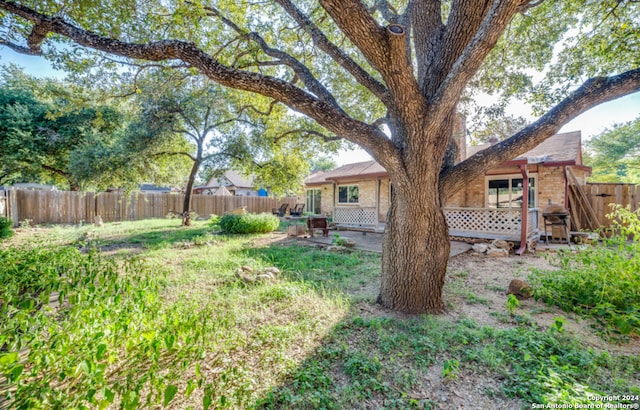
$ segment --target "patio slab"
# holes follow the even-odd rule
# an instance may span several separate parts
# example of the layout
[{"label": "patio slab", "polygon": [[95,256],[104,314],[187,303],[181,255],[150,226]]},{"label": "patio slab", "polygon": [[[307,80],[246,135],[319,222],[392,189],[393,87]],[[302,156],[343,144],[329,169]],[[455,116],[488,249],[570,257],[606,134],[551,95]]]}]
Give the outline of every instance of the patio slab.
[{"label": "patio slab", "polygon": [[[335,234],[338,234],[342,238],[351,239],[356,243],[355,248],[362,250],[380,253],[382,252],[382,246],[383,234],[379,233],[369,232],[345,231],[335,231],[331,230],[328,237],[326,237],[315,235],[314,237],[298,238],[310,242],[328,245],[331,245]],[[454,256],[470,250],[472,245],[463,242],[455,241],[451,241],[450,256]]]}]

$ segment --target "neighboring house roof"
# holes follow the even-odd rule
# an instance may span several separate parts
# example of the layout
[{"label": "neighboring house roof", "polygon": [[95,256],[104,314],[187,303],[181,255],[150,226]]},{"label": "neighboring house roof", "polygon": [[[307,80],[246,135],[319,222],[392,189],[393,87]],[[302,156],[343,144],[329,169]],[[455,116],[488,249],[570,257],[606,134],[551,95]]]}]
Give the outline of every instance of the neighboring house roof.
[{"label": "neighboring house roof", "polygon": [[57,190],[57,188],[53,185],[49,185],[34,183],[16,183],[11,186],[7,186],[7,189],[20,189],[41,190]]},{"label": "neighboring house roof", "polygon": [[[513,159],[515,160],[534,159],[540,160],[537,162],[550,163],[558,162],[565,163],[572,163],[576,165],[582,165],[581,132],[579,131],[557,134],[549,138],[531,150]],[[474,154],[491,146],[491,144],[480,144],[482,145],[470,146],[467,147],[467,158]]]},{"label": "neighboring house roof", "polygon": [[305,179],[305,185],[323,184],[332,181],[359,179],[370,177],[383,177],[388,175],[385,169],[375,161],[371,159],[371,161],[362,162],[344,165],[333,170],[325,172],[321,171],[314,173]]},{"label": "neighboring house roof", "polygon": [[[582,165],[581,131],[576,131],[565,133],[557,134],[549,138],[533,149],[512,160],[530,160],[537,163],[546,163],[550,165],[557,163],[565,165]],[[326,184],[330,182],[388,176],[386,170],[374,160],[362,162],[344,165],[328,172],[318,171],[305,179],[305,185],[309,186]],[[491,144],[484,144],[473,146],[467,146],[467,158],[484,149],[488,148]]]},{"label": "neighboring house roof", "polygon": [[157,186],[154,184],[142,184],[138,187],[140,191],[155,192],[170,192],[171,188],[167,187]]},{"label": "neighboring house roof", "polygon": [[234,186],[240,188],[253,188],[254,182],[252,177],[246,177],[242,175],[237,171],[229,170],[224,173],[224,176],[220,177],[212,177],[208,182],[206,186],[209,187],[218,187],[222,185],[229,186]]}]

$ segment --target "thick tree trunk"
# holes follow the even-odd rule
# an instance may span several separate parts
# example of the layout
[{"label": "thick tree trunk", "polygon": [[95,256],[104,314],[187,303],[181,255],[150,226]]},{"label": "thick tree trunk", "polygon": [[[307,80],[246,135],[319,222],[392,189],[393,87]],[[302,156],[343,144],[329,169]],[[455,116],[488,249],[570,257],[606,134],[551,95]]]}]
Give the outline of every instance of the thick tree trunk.
[{"label": "thick tree trunk", "polygon": [[440,206],[439,196],[436,191],[422,190],[419,185],[407,190],[400,189],[396,190],[387,218],[387,225],[383,245],[381,288],[378,302],[388,308],[408,313],[440,313],[444,308],[442,293],[450,247],[447,224]]},{"label": "thick tree trunk", "polygon": [[408,313],[441,313],[444,309],[442,293],[450,248],[448,228],[442,208],[439,176],[443,158],[452,135],[454,120],[453,110],[444,120],[437,123],[417,120],[407,122],[399,129],[404,130],[401,140],[406,141],[404,168],[389,170],[394,188],[394,193],[388,213],[383,248],[381,280],[381,287],[378,302],[387,308]]},{"label": "thick tree trunk", "polygon": [[189,177],[185,191],[185,196],[183,204],[182,217],[182,226],[191,226],[191,204],[193,188],[195,181],[196,176],[200,166],[200,161],[194,161]]}]

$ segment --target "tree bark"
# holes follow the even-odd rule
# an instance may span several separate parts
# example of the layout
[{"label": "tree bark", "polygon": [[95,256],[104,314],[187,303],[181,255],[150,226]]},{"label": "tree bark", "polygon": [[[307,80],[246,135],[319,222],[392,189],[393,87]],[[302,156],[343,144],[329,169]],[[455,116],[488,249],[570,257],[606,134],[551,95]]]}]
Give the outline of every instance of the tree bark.
[{"label": "tree bark", "polygon": [[444,308],[442,293],[450,247],[447,224],[440,206],[439,195],[435,189],[426,189],[421,183],[409,189],[394,189],[394,197],[387,216],[386,230],[383,242],[381,286],[378,302],[388,308],[408,313],[440,313]]},{"label": "tree bark", "polygon": [[193,188],[195,181],[196,176],[201,164],[201,161],[195,161],[191,169],[188,181],[186,186],[185,193],[185,197],[183,202],[182,223],[183,226],[191,226],[191,205]]},{"label": "tree bark", "polygon": [[[386,229],[383,244],[381,279],[381,286],[378,302],[387,308],[408,313],[440,313],[444,308],[442,293],[450,247],[447,223],[442,208],[441,197],[438,185],[442,157],[448,145],[448,141],[453,128],[453,113],[439,123],[424,122],[420,127],[413,126],[419,121],[409,119],[410,123],[399,127],[407,132],[399,138],[407,141],[402,168],[388,170],[394,187],[391,205],[387,215]],[[426,144],[419,141],[430,141]]]}]

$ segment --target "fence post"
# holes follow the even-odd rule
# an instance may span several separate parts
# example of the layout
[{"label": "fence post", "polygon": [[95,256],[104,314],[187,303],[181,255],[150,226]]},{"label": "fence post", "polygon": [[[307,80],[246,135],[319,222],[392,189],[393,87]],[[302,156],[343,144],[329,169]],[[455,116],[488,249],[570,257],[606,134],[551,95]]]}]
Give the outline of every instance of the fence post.
[{"label": "fence post", "polygon": [[7,215],[13,222],[14,227],[17,227],[19,224],[19,213],[17,197],[19,191],[15,190],[8,191],[7,205]]}]

